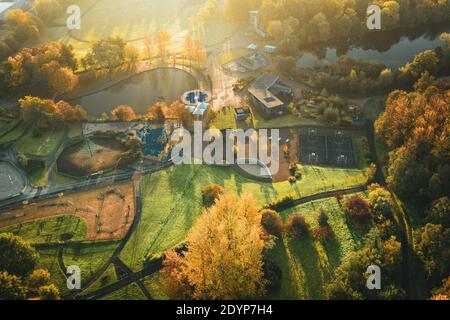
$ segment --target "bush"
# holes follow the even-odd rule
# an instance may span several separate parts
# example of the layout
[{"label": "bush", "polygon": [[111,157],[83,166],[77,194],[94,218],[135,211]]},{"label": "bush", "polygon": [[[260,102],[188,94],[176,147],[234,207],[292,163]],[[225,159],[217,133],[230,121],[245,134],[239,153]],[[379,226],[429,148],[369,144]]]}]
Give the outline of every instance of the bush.
[{"label": "bush", "polygon": [[291,202],[295,199],[295,194],[291,193],[291,194],[285,196],[279,199],[274,200],[269,204],[264,206],[265,209],[275,209],[278,207],[282,206]]},{"label": "bush", "polygon": [[295,176],[291,176],[288,178],[288,182],[292,184],[296,182],[296,180],[297,180]]},{"label": "bush", "polygon": [[261,223],[264,229],[268,234],[273,235],[279,238],[282,237],[283,225],[283,223],[280,216],[276,211],[268,209],[265,209],[261,211],[262,216]]},{"label": "bush", "polygon": [[298,214],[294,214],[289,217],[286,223],[286,231],[289,236],[294,237],[299,237],[309,232],[310,227],[306,220],[302,215]]},{"label": "bush", "polygon": [[347,200],[345,204],[345,213],[351,218],[361,223],[361,222],[365,222],[369,220],[370,218],[370,210],[368,202],[360,197],[356,195],[354,195]]},{"label": "bush", "polygon": [[211,184],[202,189],[202,198],[203,204],[205,207],[209,207],[213,205],[216,199],[218,199],[220,195],[224,193],[224,189],[221,185],[215,184]]},{"label": "bush", "polygon": [[296,171],[294,176],[295,176],[296,179],[301,179],[302,177],[302,173],[300,171]]}]

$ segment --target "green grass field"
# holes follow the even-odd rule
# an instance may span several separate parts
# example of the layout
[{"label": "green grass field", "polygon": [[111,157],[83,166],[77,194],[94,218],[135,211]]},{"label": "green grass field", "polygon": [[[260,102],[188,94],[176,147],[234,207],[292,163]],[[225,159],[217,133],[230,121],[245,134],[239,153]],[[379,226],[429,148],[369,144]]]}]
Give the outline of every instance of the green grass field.
[{"label": "green grass field", "polygon": [[316,125],[325,125],[327,124],[317,119],[300,118],[289,113],[282,116],[277,117],[273,119],[264,119],[257,110],[252,109],[253,120],[253,124],[255,128],[279,128],[299,126]]},{"label": "green grass field", "polygon": [[33,186],[38,187],[43,187],[47,185],[48,183],[48,170],[46,166],[43,168],[38,169],[33,172],[34,173],[27,174],[27,176]]},{"label": "green grass field", "polygon": [[[88,49],[90,42],[112,36],[119,36],[127,41],[131,41],[138,46],[144,45],[142,39],[147,36],[151,36],[154,44],[156,33],[162,29],[167,30],[171,36],[168,46],[169,52],[180,52],[183,48],[183,41],[186,34],[194,31],[190,22],[190,17],[195,16],[204,3],[189,2],[176,0],[157,1],[137,0],[83,0],[79,4],[83,15],[81,29],[72,31],[73,37],[69,36],[67,30],[64,26],[58,27],[45,27],[39,40],[31,45],[38,45],[50,41],[58,41],[73,45],[76,51],[82,52]],[[236,31],[238,26],[225,20],[218,13],[204,29],[195,32],[195,36],[200,37],[207,46],[221,43]],[[55,21],[63,26],[67,18],[65,14]]]},{"label": "green grass field", "polygon": [[22,123],[13,130],[0,138],[0,145],[9,143],[16,140],[21,137],[21,136],[25,131],[27,129],[27,125],[24,123]]},{"label": "green grass field", "polygon": [[60,130],[45,132],[44,131],[40,137],[34,137],[32,130],[29,130],[20,140],[16,146],[17,152],[22,153],[38,156],[45,156],[50,155],[56,152],[56,149],[64,134],[64,130]]},{"label": "green grass field", "polygon": [[144,257],[148,254],[160,253],[174,246],[185,239],[189,231],[202,211],[201,190],[206,184],[215,183],[223,185],[225,189],[240,193],[245,192],[251,192],[260,206],[294,192],[299,196],[304,196],[324,191],[360,185],[366,182],[364,171],[344,169],[303,166],[303,178],[292,186],[289,182],[269,183],[256,182],[242,177],[229,168],[205,166],[178,165],[143,178],[141,186],[143,201],[142,216],[139,226],[128,242],[121,254],[121,259],[135,271],[142,269]]},{"label": "green grass field", "polygon": [[120,242],[115,241],[113,242],[94,242],[79,244],[72,244],[65,246],[63,254],[64,263],[66,266],[71,265],[77,265],[80,267],[82,274],[85,279],[88,279],[112,256],[113,252]]},{"label": "green grass field", "polygon": [[57,255],[59,249],[59,245],[47,248],[42,248],[37,250],[39,254],[38,265],[36,267],[46,269],[51,273],[51,279],[59,289],[61,294],[67,294],[68,292],[66,278],[63,272],[60,268],[58,264],[58,260]]},{"label": "green grass field", "polygon": [[95,291],[99,289],[115,282],[118,280],[115,271],[114,265],[112,263],[101,276],[85,290],[84,289],[83,294],[87,294]]},{"label": "green grass field", "polygon": [[[324,286],[330,279],[335,269],[348,254],[362,247],[365,234],[369,231],[370,226],[364,227],[354,226],[347,222],[339,202],[333,197],[310,202],[282,212],[281,216],[285,222],[291,214],[298,213],[304,215],[312,230],[318,226],[318,209],[323,207],[329,215],[329,223],[335,234],[335,239],[322,243],[311,236],[305,236],[299,239],[284,239],[278,240],[275,247],[266,252],[266,258],[275,263],[282,271],[281,289],[269,297],[275,299],[325,299]],[[365,197],[364,193],[359,195]]]},{"label": "green grass field", "polygon": [[166,291],[161,274],[160,273],[156,273],[149,276],[144,279],[144,284],[147,289],[155,300],[165,300],[169,299],[169,297]]},{"label": "green grass field", "polygon": [[70,215],[64,215],[38,219],[33,221],[27,222],[20,225],[16,225],[0,229],[0,233],[5,232],[10,232],[23,238],[33,244],[48,243],[54,243],[60,241],[62,236],[70,234],[71,236],[70,240],[83,240],[86,235],[86,225],[84,221],[78,217]]}]

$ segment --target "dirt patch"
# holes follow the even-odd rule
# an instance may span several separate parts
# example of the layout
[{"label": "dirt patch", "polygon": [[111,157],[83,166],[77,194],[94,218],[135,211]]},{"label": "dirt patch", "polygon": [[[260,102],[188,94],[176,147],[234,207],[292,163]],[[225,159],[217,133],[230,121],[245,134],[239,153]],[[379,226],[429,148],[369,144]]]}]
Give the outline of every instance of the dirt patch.
[{"label": "dirt patch", "polygon": [[95,189],[88,191],[72,194],[55,199],[51,199],[26,205],[21,208],[0,213],[0,228],[35,220],[40,218],[64,215],[74,215],[80,217],[86,221],[87,227],[87,236],[86,240],[105,240],[120,239],[124,236],[131,225],[135,215],[134,188],[132,181],[127,183],[119,184]]},{"label": "dirt patch", "polygon": [[122,156],[127,149],[122,143],[112,138],[100,137],[89,139],[89,142],[83,141],[68,147],[63,151],[57,162],[58,170],[69,175],[79,177],[85,176],[115,167]]}]

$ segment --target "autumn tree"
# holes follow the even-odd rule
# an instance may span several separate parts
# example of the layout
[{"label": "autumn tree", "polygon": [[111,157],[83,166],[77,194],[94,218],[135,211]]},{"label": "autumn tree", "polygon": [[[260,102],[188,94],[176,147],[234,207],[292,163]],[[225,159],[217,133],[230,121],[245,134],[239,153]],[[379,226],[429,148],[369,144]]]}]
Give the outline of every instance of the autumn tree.
[{"label": "autumn tree", "polygon": [[134,110],[131,106],[125,105],[121,105],[112,110],[111,112],[112,116],[120,121],[124,121],[127,122],[136,119],[136,115]]},{"label": "autumn tree", "polygon": [[[407,296],[401,285],[400,271],[402,258],[401,253],[401,244],[394,236],[384,241],[381,239],[376,230],[372,230],[367,236],[365,246],[359,250],[350,254],[335,271],[331,281],[326,287],[326,292],[329,299],[338,300],[375,300],[383,299],[387,300],[396,299],[403,299]],[[371,265],[377,265],[383,270],[381,274],[381,280],[382,286],[381,290],[368,290],[366,286],[366,280],[368,276],[367,267]]]},{"label": "autumn tree", "polygon": [[56,95],[60,95],[69,92],[74,89],[78,82],[78,77],[74,74],[72,70],[67,67],[62,67],[59,63],[55,61],[51,61],[49,64],[45,64],[41,67],[42,73],[46,78],[49,85]]},{"label": "autumn tree", "polygon": [[167,105],[163,102],[157,102],[148,108],[147,116],[153,121],[158,122],[163,122],[166,116],[165,115],[166,110],[168,109]]},{"label": "autumn tree", "polygon": [[25,122],[34,126],[37,128],[46,130],[54,128],[61,124],[61,114],[58,109],[56,105],[52,100],[46,99],[42,99],[38,97],[27,96],[22,99],[18,100],[20,105],[23,119]]},{"label": "autumn tree", "polygon": [[265,209],[261,211],[262,218],[261,220],[261,224],[266,232],[271,235],[281,238],[282,237],[283,229],[283,222],[278,212],[269,209]]},{"label": "autumn tree", "polygon": [[170,40],[170,35],[167,30],[162,29],[158,31],[156,37],[156,42],[158,49],[159,56],[163,58],[164,57],[166,56],[167,48],[167,44]]},{"label": "autumn tree", "polygon": [[21,41],[25,41],[32,38],[36,38],[39,34],[40,30],[39,24],[33,16],[28,12],[26,12],[21,9],[7,10],[5,20],[6,27],[14,32],[16,37],[18,37]]},{"label": "autumn tree", "polygon": [[288,220],[287,220],[285,228],[288,235],[292,237],[299,237],[304,235],[308,233],[310,228],[310,226],[303,215],[299,214],[294,214],[289,216]]},{"label": "autumn tree", "polygon": [[85,67],[90,69],[101,68],[106,68],[110,70],[119,66],[125,61],[125,50],[126,44],[124,40],[119,37],[111,37],[106,39],[98,40],[92,43],[90,48],[86,55],[82,59],[82,63]]},{"label": "autumn tree", "polygon": [[202,198],[203,204],[205,207],[209,207],[213,205],[218,198],[225,192],[224,188],[220,185],[216,184],[210,184],[202,189]]},{"label": "autumn tree", "polygon": [[176,253],[169,253],[166,257],[162,273],[171,293],[181,292],[183,299],[185,294],[194,299],[239,299],[260,297],[264,292],[265,282],[263,275],[263,254],[264,242],[261,238],[261,216],[258,212],[253,197],[249,194],[244,194],[239,198],[233,193],[224,193],[213,206],[206,210],[199,219],[194,229],[188,237],[188,251],[182,256],[175,257]]},{"label": "autumn tree", "polygon": [[60,100],[56,105],[56,107],[62,118],[65,123],[78,123],[83,121],[87,119],[87,113],[85,109],[79,105],[77,105],[73,106],[66,102],[66,101]]},{"label": "autumn tree", "polygon": [[38,256],[34,248],[28,243],[21,238],[8,233],[0,233],[0,271],[4,271],[10,274],[20,276],[25,276],[31,272],[36,266]]},{"label": "autumn tree", "polygon": [[38,16],[45,22],[50,22],[56,18],[63,13],[62,7],[59,1],[55,0],[36,0],[34,4],[34,9]]},{"label": "autumn tree", "polygon": [[345,213],[350,217],[358,222],[366,222],[371,219],[370,218],[370,211],[368,202],[364,199],[357,195],[352,196],[346,200],[345,205]]}]

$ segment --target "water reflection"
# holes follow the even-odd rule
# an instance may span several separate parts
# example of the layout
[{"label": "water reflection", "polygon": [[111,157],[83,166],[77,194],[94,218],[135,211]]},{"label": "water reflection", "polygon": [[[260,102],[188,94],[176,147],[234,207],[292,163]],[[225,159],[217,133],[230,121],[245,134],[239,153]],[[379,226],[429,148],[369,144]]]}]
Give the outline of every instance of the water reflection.
[{"label": "water reflection", "polygon": [[79,103],[86,109],[91,116],[98,116],[105,112],[109,112],[119,105],[126,104],[132,106],[138,114],[146,114],[147,108],[158,101],[164,101],[169,104],[178,99],[184,92],[198,88],[197,81],[191,75],[184,71],[172,68],[162,68],[155,70],[149,71],[131,78],[119,83],[108,89],[82,98],[76,101],[70,101],[73,103]]}]

